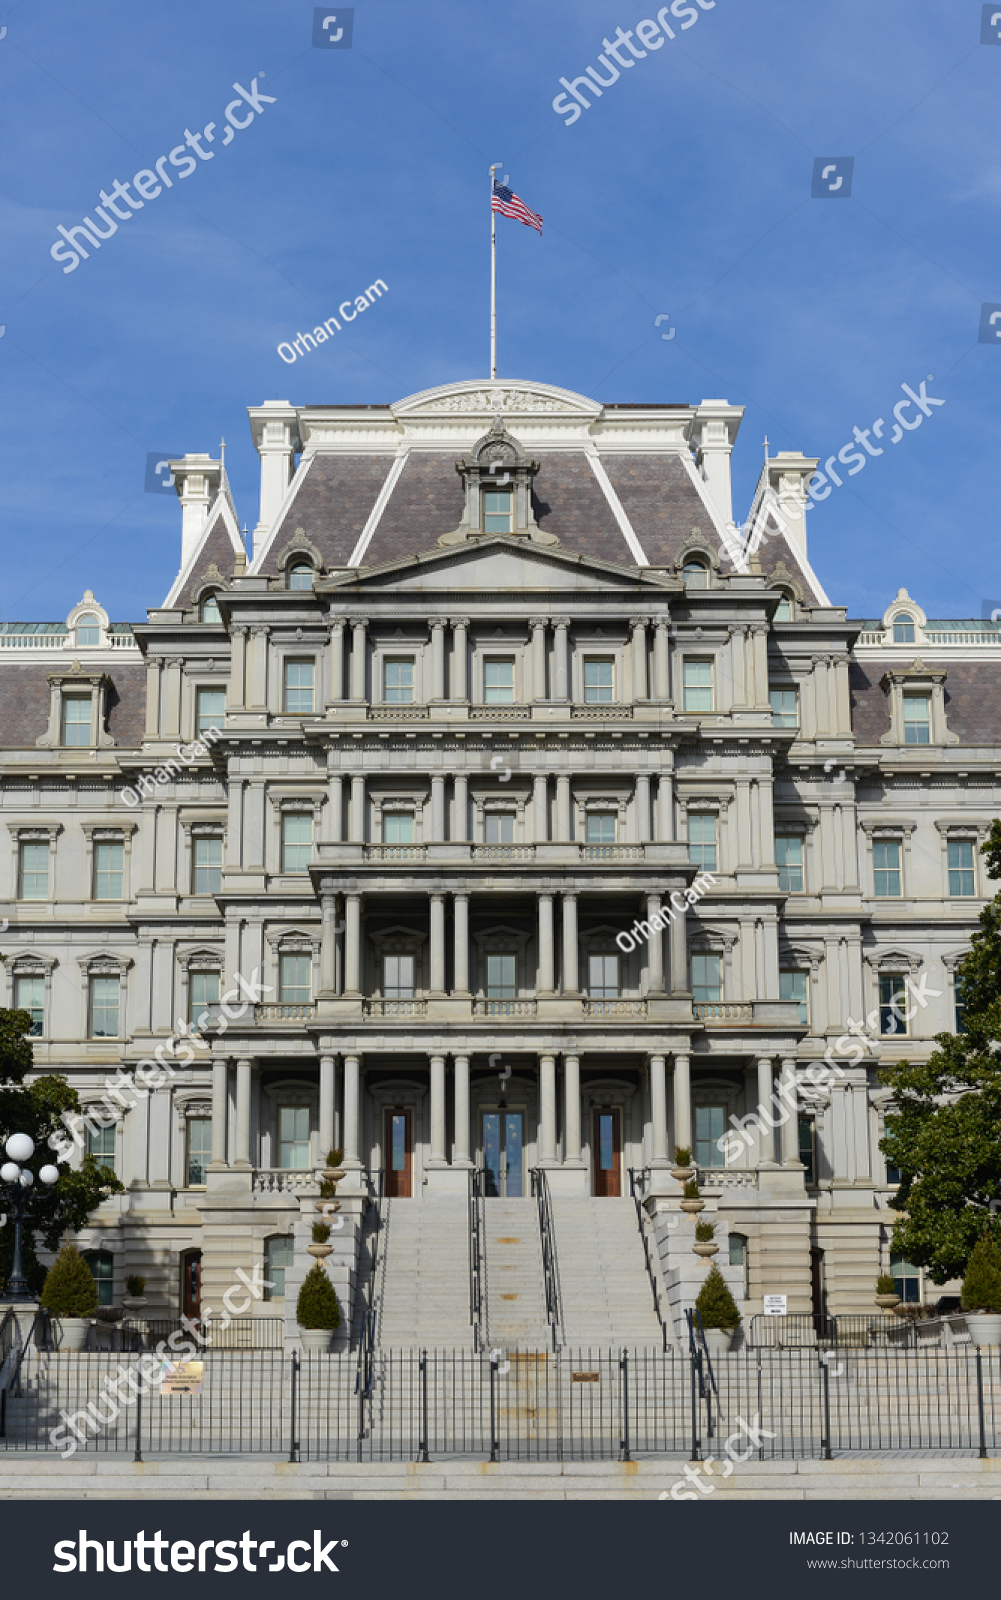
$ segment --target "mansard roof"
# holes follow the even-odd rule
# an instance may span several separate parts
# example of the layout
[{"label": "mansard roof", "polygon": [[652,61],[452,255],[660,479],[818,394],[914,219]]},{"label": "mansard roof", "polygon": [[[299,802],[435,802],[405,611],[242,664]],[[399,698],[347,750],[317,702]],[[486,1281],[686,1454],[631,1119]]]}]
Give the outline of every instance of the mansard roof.
[{"label": "mansard roof", "polygon": [[228,485],[224,483],[209,510],[203,532],[163,603],[165,608],[194,605],[208,567],[213,566],[226,577],[233,573],[235,562],[245,563],[246,554]]}]

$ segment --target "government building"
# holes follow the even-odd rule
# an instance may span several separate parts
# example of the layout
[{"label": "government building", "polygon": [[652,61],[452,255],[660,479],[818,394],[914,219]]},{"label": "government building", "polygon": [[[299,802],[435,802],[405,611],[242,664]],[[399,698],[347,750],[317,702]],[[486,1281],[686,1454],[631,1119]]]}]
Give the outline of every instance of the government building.
[{"label": "government building", "polygon": [[[675,1342],[704,1274],[674,1152],[687,1146],[723,1271],[747,1320],[780,1295],[789,1314],[872,1312],[877,1273],[893,1272],[903,1299],[934,1301],[941,1292],[890,1253],[895,1179],[879,1148],[890,1099],[877,1078],[880,1060],[924,1060],[959,1017],[954,972],[992,890],[978,851],[999,805],[998,625],[930,619],[903,587],[878,618],[851,620],[809,562],[807,488],[819,462],[794,451],[765,458],[751,513],[777,495],[783,513],[745,563],[733,560],[730,463],[743,412],[730,404],[605,404],[541,382],[457,382],[384,405],[302,407],[274,400],[248,410],[261,470],[259,516],[247,549],[223,462],[198,453],[170,462],[181,511],[180,566],[169,594],[140,621],[114,624],[89,590],[62,622],[0,624],[6,1003],[32,1013],[35,1072],[66,1074],[90,1116],[78,1139],[122,1180],[79,1236],[107,1304],[120,1305],[127,1273],[144,1275],[148,1316],[217,1312],[240,1272],[269,1286],[243,1298],[247,1317],[283,1318],[289,1342],[328,1150],[344,1151],[329,1270],[346,1311],[342,1345],[367,1306],[386,1345],[470,1340],[470,1239],[481,1207],[489,1338],[547,1340],[556,1315],[570,1343]],[[559,1256],[562,1309],[547,1301],[541,1211]]]}]

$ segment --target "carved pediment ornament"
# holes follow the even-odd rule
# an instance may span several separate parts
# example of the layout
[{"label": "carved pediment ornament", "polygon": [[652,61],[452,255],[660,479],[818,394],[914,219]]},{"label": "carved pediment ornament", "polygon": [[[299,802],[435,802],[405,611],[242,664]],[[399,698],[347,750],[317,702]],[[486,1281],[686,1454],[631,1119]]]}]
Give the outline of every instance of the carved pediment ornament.
[{"label": "carved pediment ornament", "polygon": [[463,518],[458,528],[441,536],[438,543],[444,547],[484,537],[483,512],[483,492],[493,487],[510,495],[512,525],[507,536],[526,537],[539,544],[554,546],[558,544],[556,537],[541,530],[536,523],[532,500],[532,484],[540,465],[539,461],[529,459],[518,440],[508,432],[500,415],[495,414],[491,429],[477,441],[469,455],[457,461],[454,466],[463,481],[465,503]]}]

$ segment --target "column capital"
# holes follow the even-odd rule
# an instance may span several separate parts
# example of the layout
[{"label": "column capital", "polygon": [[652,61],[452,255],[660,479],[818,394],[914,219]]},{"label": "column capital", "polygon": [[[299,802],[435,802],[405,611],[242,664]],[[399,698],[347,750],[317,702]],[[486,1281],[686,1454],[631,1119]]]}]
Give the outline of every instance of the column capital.
[{"label": "column capital", "polygon": [[569,629],[571,625],[571,620],[568,615],[563,617],[553,617],[551,620],[553,627],[559,629]]},{"label": "column capital", "polygon": [[548,626],[549,619],[545,616],[534,616],[529,619],[529,624],[532,629],[542,629]]},{"label": "column capital", "polygon": [[635,617],[629,619],[629,625],[634,631],[641,629],[645,630],[648,624],[649,619],[644,617]]},{"label": "column capital", "polygon": [[447,625],[447,619],[440,617],[429,618],[429,625],[432,630],[438,629],[443,630]]},{"label": "column capital", "polygon": [[455,629],[467,629],[470,625],[470,617],[454,617],[449,620],[451,626]]}]

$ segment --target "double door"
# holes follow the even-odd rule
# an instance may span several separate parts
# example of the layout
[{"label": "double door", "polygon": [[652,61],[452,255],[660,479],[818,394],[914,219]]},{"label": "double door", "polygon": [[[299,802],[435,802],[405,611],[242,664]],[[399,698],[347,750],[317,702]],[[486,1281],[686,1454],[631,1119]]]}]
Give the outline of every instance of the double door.
[{"label": "double door", "polygon": [[525,1193],[524,1156],[524,1119],[523,1112],[499,1109],[482,1112],[481,1128],[485,1193],[486,1197],[523,1197]]}]

